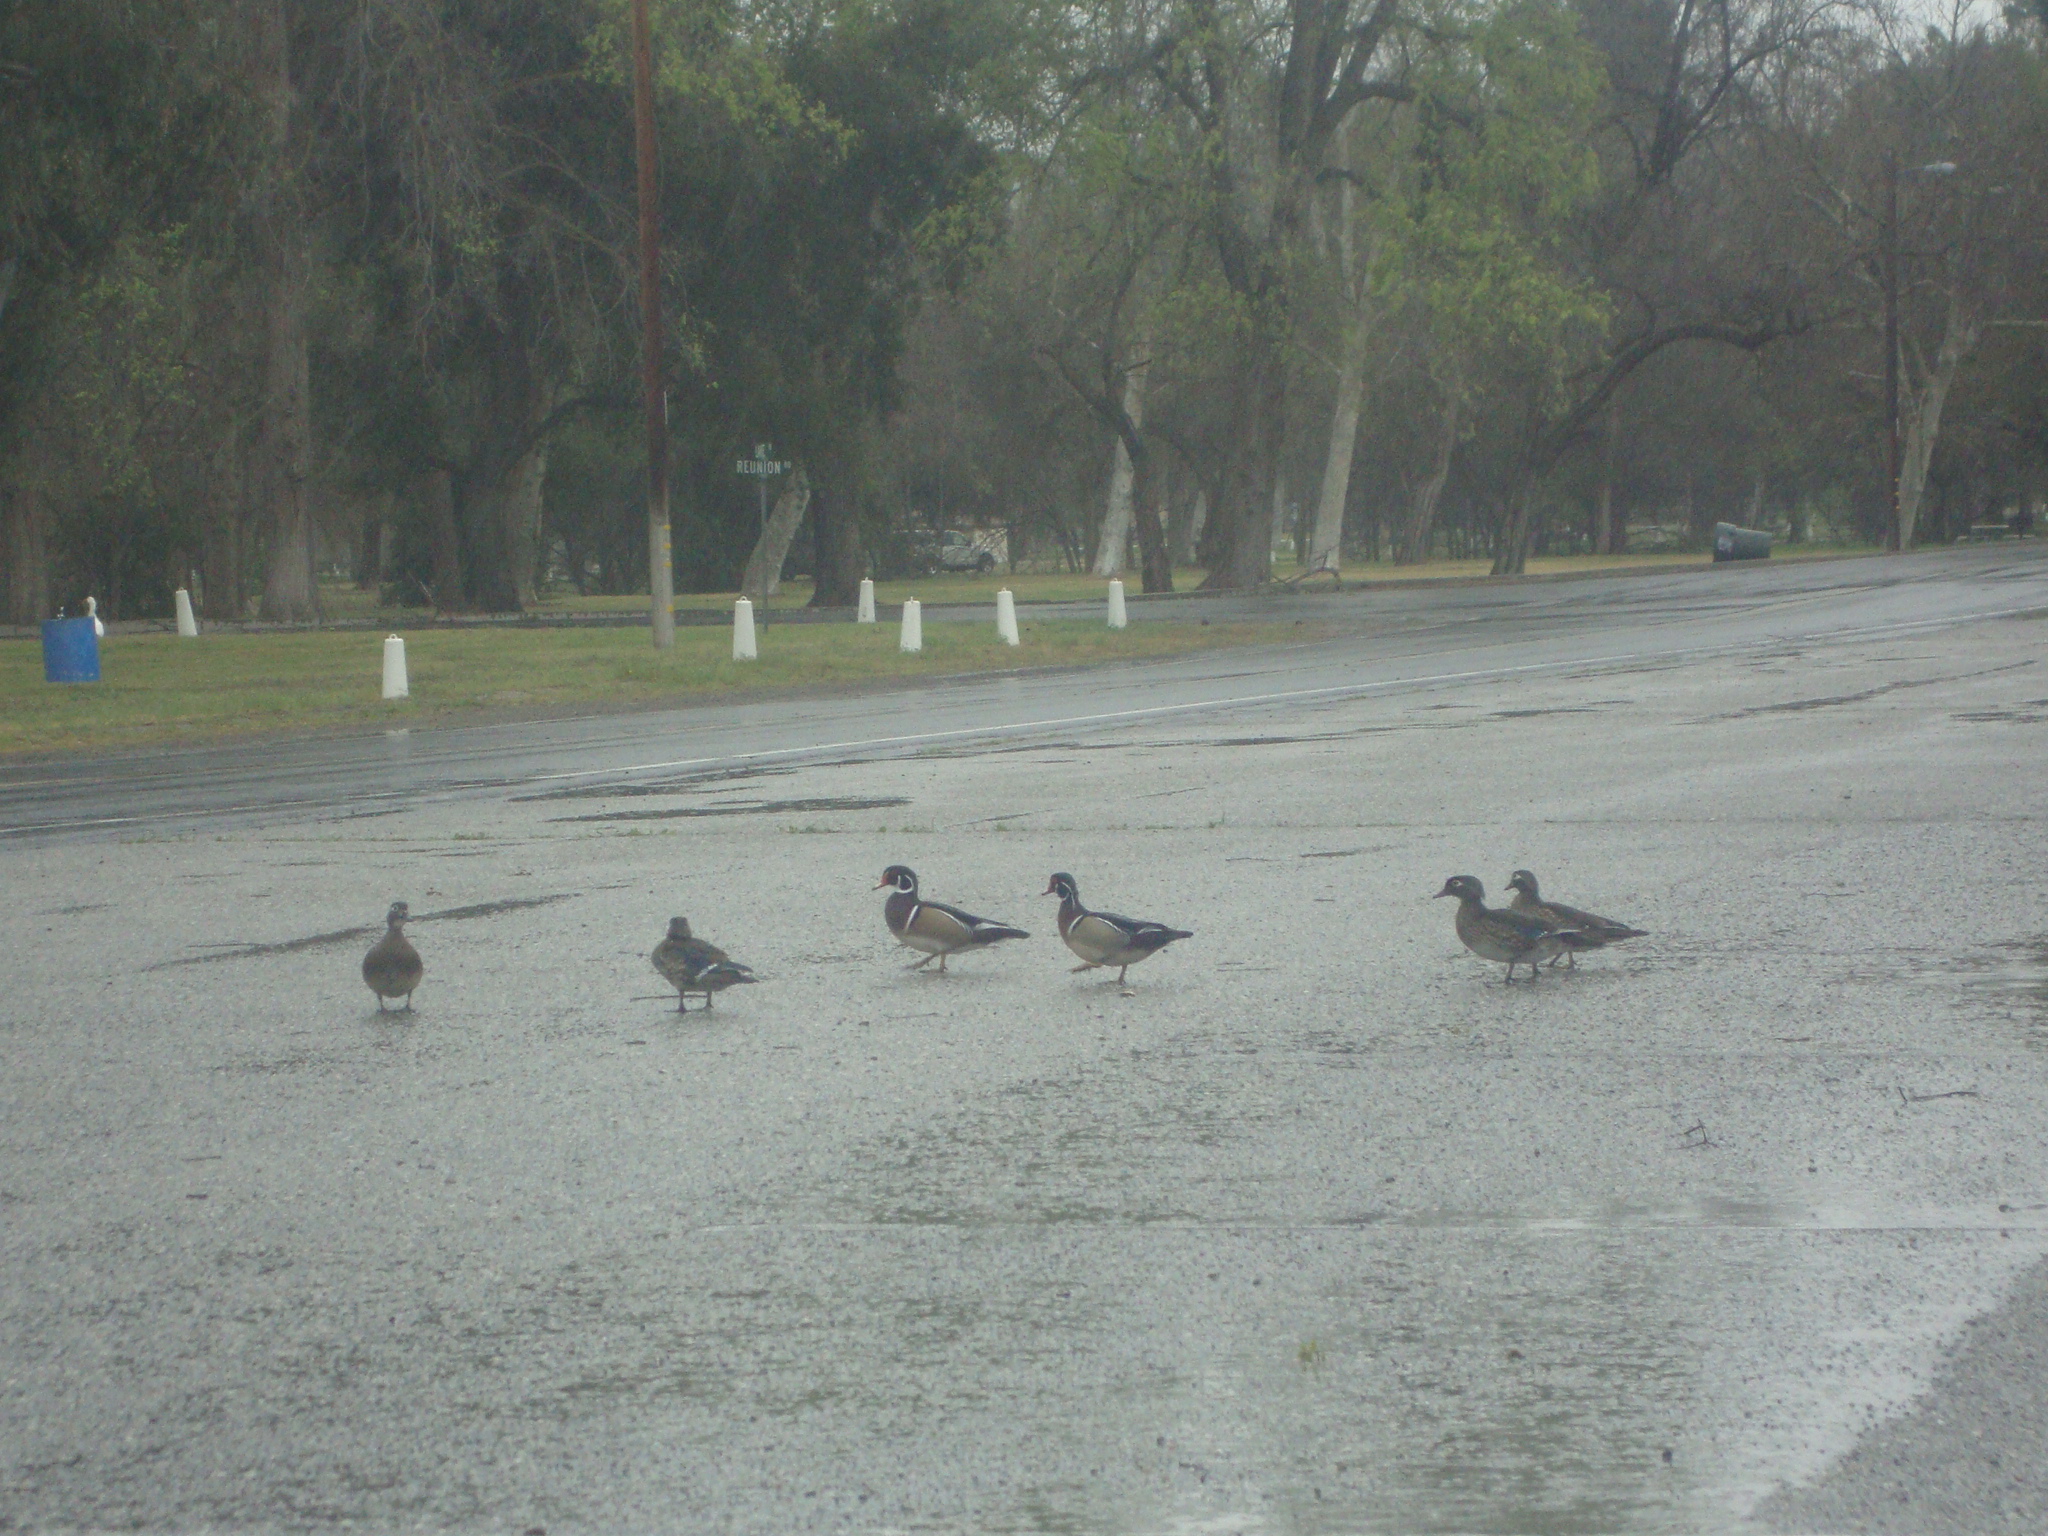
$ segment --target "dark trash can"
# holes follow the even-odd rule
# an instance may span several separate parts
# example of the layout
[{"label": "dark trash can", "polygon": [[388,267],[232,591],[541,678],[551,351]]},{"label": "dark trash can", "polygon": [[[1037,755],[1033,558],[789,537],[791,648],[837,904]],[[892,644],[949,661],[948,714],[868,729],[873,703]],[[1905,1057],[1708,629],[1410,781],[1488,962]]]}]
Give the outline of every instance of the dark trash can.
[{"label": "dark trash can", "polygon": [[1771,535],[1765,531],[1741,528],[1722,521],[1715,526],[1712,557],[1715,562],[1769,558],[1771,551]]},{"label": "dark trash can", "polygon": [[98,682],[101,678],[98,638],[94,619],[90,616],[45,620],[41,626],[43,655],[46,681],[54,683]]}]

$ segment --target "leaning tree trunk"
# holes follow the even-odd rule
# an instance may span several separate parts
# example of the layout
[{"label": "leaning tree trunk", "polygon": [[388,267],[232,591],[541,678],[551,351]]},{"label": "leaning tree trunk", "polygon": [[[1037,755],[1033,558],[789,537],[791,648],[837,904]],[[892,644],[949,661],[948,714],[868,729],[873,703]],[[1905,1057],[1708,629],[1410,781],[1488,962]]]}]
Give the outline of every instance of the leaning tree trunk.
[{"label": "leaning tree trunk", "polygon": [[756,603],[779,592],[781,571],[791,544],[811,499],[809,482],[802,465],[793,468],[778,497],[768,520],[748,561],[742,583],[742,592]]},{"label": "leaning tree trunk", "polygon": [[1928,370],[1925,385],[1906,405],[1906,427],[1898,485],[1897,548],[1904,551],[1912,546],[1932,454],[1937,440],[1944,406],[1962,361],[1974,349],[1979,335],[1979,324],[1965,308],[1957,287],[1951,286],[1944,331],[1933,368]]}]

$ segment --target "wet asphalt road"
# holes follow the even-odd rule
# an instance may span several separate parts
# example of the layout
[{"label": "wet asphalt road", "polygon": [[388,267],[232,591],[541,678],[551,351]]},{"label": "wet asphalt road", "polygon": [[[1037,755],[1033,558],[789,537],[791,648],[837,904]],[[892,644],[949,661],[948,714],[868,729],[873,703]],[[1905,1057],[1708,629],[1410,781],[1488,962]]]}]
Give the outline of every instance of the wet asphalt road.
[{"label": "wet asphalt road", "polygon": [[[16,943],[0,1040],[0,1527],[1193,1532],[2043,1530],[2048,1338],[2047,562],[1987,551],[1892,562],[1569,584],[1360,608],[1353,637],[1113,672],[955,685],[919,695],[632,717],[10,773],[0,905]],[[1500,886],[1515,865],[1653,936],[1514,989],[1457,947],[1435,888],[1454,871]],[[917,866],[930,891],[1036,932],[945,977],[906,973],[868,886],[891,860]],[[1135,997],[1069,972],[1039,891],[1057,866],[1101,906],[1178,921],[1198,936],[1134,972]],[[644,958],[677,910],[767,978],[679,1020]],[[370,924],[395,895],[411,900],[429,972],[412,1019],[379,1018],[354,973]]]}]

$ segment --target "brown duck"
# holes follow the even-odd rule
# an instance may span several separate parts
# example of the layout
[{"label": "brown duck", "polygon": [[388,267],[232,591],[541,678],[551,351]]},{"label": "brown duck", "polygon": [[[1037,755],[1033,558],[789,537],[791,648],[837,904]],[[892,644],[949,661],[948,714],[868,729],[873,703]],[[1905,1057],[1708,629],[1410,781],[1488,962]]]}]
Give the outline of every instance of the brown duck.
[{"label": "brown duck", "polygon": [[1512,983],[1514,969],[1519,965],[1529,966],[1532,981],[1536,979],[1536,965],[1561,953],[1574,935],[1568,930],[1558,930],[1541,921],[1507,909],[1491,909],[1485,906],[1483,884],[1473,876],[1460,875],[1449,878],[1435,898],[1453,897],[1460,901],[1455,923],[1457,935],[1469,950],[1483,958],[1507,965],[1507,981]]},{"label": "brown duck", "polygon": [[721,948],[693,936],[687,918],[672,917],[666,936],[651,954],[652,966],[679,990],[679,1012],[687,1012],[687,996],[694,992],[704,995],[707,1010],[711,1007],[714,994],[734,985],[755,983],[758,979],[750,967],[732,960]]},{"label": "brown duck", "polygon": [[1572,930],[1574,936],[1563,944],[1564,956],[1574,969],[1576,951],[1597,949],[1635,937],[1646,936],[1646,931],[1563,904],[1543,900],[1539,893],[1537,878],[1527,869],[1513,871],[1508,884],[1514,895],[1510,904],[1511,910],[1549,925],[1555,930]]},{"label": "brown duck", "polygon": [[385,999],[405,997],[405,1012],[412,1009],[411,996],[423,977],[423,964],[416,950],[404,935],[403,926],[410,918],[407,902],[396,900],[387,911],[387,932],[365,955],[361,968],[364,981],[377,996],[379,1011],[385,1011]]}]

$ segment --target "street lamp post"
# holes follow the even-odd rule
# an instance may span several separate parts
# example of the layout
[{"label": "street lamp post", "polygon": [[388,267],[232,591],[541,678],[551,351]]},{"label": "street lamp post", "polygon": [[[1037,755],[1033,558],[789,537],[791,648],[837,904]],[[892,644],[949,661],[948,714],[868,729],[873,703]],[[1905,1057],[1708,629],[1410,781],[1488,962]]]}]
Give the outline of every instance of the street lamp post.
[{"label": "street lamp post", "polygon": [[657,210],[657,169],[652,104],[651,38],[646,0],[633,0],[631,21],[633,61],[642,346],[642,377],[646,435],[648,532],[650,567],[650,613],[652,642],[656,649],[672,649],[674,638],[673,581],[667,470],[666,392],[663,386]]}]

